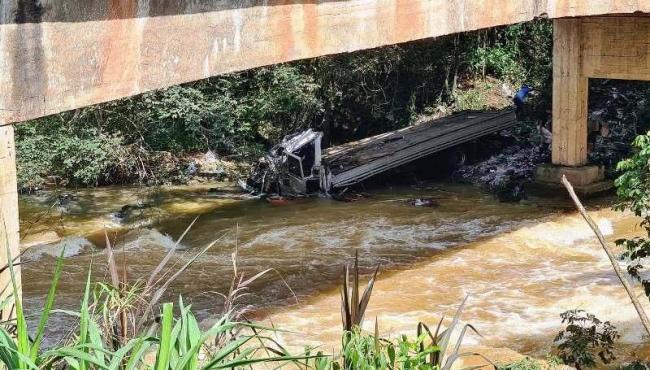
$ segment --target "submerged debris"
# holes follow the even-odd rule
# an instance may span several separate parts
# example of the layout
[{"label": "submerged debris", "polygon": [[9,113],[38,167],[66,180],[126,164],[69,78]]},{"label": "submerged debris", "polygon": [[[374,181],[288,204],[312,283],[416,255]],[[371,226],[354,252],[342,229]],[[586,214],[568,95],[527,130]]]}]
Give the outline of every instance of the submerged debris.
[{"label": "submerged debris", "polygon": [[475,164],[461,166],[454,174],[455,178],[465,182],[480,185],[492,192],[502,201],[517,201],[526,198],[525,184],[533,179],[537,165],[550,161],[550,149],[547,145],[529,147],[516,145],[508,147],[498,154],[492,156],[485,160]]},{"label": "submerged debris", "polygon": [[331,194],[332,199],[345,202],[354,202],[365,199],[370,198],[370,194],[354,191],[350,191],[346,188],[345,190],[339,193],[335,193]]},{"label": "submerged debris", "polygon": [[142,216],[142,212],[149,208],[154,204],[151,203],[139,201],[133,204],[127,204],[121,207],[121,209],[113,214],[114,218],[115,218],[123,222],[129,222],[132,220],[136,213],[138,213],[138,216]]},{"label": "submerged debris", "polygon": [[417,198],[413,199],[409,199],[408,202],[410,205],[418,207],[431,207],[431,208],[440,206],[438,202],[432,198]]},{"label": "submerged debris", "polygon": [[58,204],[58,205],[63,206],[67,205],[72,201],[76,199],[75,195],[71,193],[67,192],[65,193],[60,194],[57,196]]}]

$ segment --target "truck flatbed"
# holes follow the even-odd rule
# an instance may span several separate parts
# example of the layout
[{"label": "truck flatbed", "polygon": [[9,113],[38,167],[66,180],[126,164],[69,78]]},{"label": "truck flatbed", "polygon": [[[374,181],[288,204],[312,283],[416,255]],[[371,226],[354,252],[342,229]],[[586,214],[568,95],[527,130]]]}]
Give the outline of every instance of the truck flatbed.
[{"label": "truck flatbed", "polygon": [[514,110],[509,108],[497,111],[465,111],[447,117],[425,121],[409,127],[360,140],[329,148],[323,151],[322,162],[327,177],[324,187],[331,189],[340,188],[356,184],[370,177],[451,147],[494,133],[513,126],[518,123]]}]

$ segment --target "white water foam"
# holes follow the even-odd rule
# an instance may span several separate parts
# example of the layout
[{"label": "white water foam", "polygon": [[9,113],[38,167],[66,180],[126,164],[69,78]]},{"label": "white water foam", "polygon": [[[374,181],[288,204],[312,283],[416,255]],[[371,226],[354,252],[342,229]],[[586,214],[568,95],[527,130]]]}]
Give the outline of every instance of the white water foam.
[{"label": "white water foam", "polygon": [[88,239],[81,237],[68,237],[58,242],[50,244],[41,244],[35,245],[27,249],[23,255],[24,258],[28,261],[39,261],[43,256],[58,257],[63,251],[63,257],[66,258],[72,257],[81,254],[86,249],[94,247],[94,246]]},{"label": "white water foam", "polygon": [[[123,248],[127,250],[150,248],[163,248],[168,250],[173,248],[176,242],[172,237],[157,230],[152,228],[145,228],[141,229],[133,230],[124,235],[124,244]],[[177,249],[184,249],[187,247],[180,243]]]},{"label": "white water foam", "polygon": [[[557,246],[573,246],[579,241],[596,238],[594,234],[587,223],[581,218],[576,216],[563,219],[562,222],[546,222],[525,229],[525,232],[530,235],[530,239],[536,242],[545,242]],[[603,217],[598,217],[596,222],[601,232],[604,236],[609,236],[614,234],[613,224],[611,220]]]}]

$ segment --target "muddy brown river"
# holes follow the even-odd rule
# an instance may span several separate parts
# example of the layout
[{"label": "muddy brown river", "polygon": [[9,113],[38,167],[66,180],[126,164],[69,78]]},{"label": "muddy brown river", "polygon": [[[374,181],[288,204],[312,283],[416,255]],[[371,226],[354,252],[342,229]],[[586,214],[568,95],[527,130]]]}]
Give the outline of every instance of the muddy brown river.
[{"label": "muddy brown river", "polygon": [[[641,325],[607,259],[588,228],[566,199],[535,198],[519,203],[502,203],[476,187],[446,183],[433,183],[421,188],[400,187],[371,192],[369,198],[350,203],[314,198],[277,206],[261,200],[235,200],[208,193],[206,186],[157,189],[111,188],[70,191],[74,198],[62,205],[57,203],[57,193],[49,192],[21,198],[23,248],[27,248],[23,273],[24,294],[29,312],[36,315],[47,293],[56,256],[65,248],[65,264],[56,307],[77,309],[85,278],[92,263],[94,280],[105,279],[104,228],[115,242],[119,263],[125,266],[130,281],[147,276],[196,216],[198,220],[182,242],[173,262],[182,263],[200,248],[219,238],[218,242],[172,285],[170,299],[180,294],[191,303],[202,320],[219,312],[222,302],[217,293],[227,291],[232,274],[231,253],[238,244],[241,268],[251,275],[270,267],[275,271],[255,283],[247,303],[257,306],[255,317],[300,334],[282,334],[280,339],[290,346],[323,345],[329,349],[339,343],[340,327],[338,286],[343,268],[357,249],[366,272],[379,263],[382,271],[369,306],[367,325],[370,330],[377,316],[383,336],[393,337],[401,333],[413,333],[418,320],[434,325],[443,313],[450,314],[466,295],[470,296],[462,319],[475,325],[484,336],[469,335],[465,344],[494,348],[506,347],[521,353],[543,358],[551,349],[553,337],[561,328],[559,313],[574,308],[584,309],[616,325],[622,335],[618,350],[624,357],[645,356]],[[641,234],[632,215],[610,211],[612,197],[590,201],[590,211],[609,240]],[[73,325],[67,318],[57,315],[50,328],[50,338],[62,338]],[[126,221],[114,216],[125,204],[147,204],[143,209],[133,209]],[[435,207],[413,207],[407,199],[434,198]],[[220,183],[221,194],[227,194],[231,186]]]}]

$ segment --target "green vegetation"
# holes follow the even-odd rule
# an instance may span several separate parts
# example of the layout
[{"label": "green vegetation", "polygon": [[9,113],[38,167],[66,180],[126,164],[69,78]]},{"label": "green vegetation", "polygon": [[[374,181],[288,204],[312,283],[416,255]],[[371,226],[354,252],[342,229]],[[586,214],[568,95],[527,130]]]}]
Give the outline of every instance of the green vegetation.
[{"label": "green vegetation", "polygon": [[593,315],[582,310],[576,309],[565,312],[561,314],[562,322],[566,323],[566,327],[556,335],[555,341],[558,345],[558,356],[565,364],[570,365],[579,370],[585,368],[596,367],[598,357],[603,364],[607,364],[615,359],[613,352],[614,341],[620,337],[615,327],[611,325],[609,321],[603,322]]},{"label": "green vegetation", "polygon": [[[619,211],[629,210],[642,219],[640,225],[650,237],[650,191],[650,132],[637,137],[633,143],[634,153],[632,157],[622,161],[618,164],[617,169],[622,174],[615,181],[619,203],[614,207]],[[629,274],[643,285],[646,294],[650,299],[650,280],[643,276],[642,272],[644,268],[643,259],[650,256],[650,239],[646,237],[635,237],[630,239],[618,239],[616,244],[625,248],[623,257],[629,260],[627,270]]]},{"label": "green vegetation", "polygon": [[484,76],[487,74],[520,85],[525,83],[540,89],[551,88],[552,58],[552,23],[547,21],[535,21],[510,26],[502,29],[482,31],[484,35],[483,41],[479,40],[477,47],[472,50],[469,57],[470,65],[475,73],[480,71]]},{"label": "green vegetation", "polygon": [[[91,283],[89,271],[78,312],[53,310],[62,269],[64,250],[57,260],[54,276],[34,337],[30,337],[22,303],[16,284],[14,267],[10,265],[12,296],[0,303],[0,310],[13,309],[16,314],[15,320],[0,322],[0,369],[142,370],[146,369],[167,370],[250,369],[261,363],[277,368],[285,365],[323,370],[418,369],[449,369],[460,357],[479,354],[459,352],[466,330],[475,330],[470,324],[460,325],[460,318],[465,302],[460,305],[449,325],[444,329],[442,318],[433,333],[424,323],[418,324],[416,339],[401,335],[396,340],[380,338],[377,320],[373,336],[362,331],[363,313],[370,299],[373,278],[359,301],[359,259],[355,257],[351,286],[349,282],[350,269],[346,267],[343,297],[353,297],[342,302],[343,322],[351,324],[348,331],[345,326],[342,331],[342,346],[338,354],[315,353],[308,347],[304,353],[292,355],[279,344],[273,335],[282,329],[264,327],[247,321],[240,321],[238,299],[246,295],[248,285],[271,270],[265,270],[247,279],[237,268],[237,249],[233,255],[234,276],[231,291],[225,296],[224,311],[208,329],[201,329],[189,306],[180,297],[175,312],[173,303],[158,303],[174,279],[215,243],[211,243],[193,257],[180,268],[168,265],[170,258],[188,231],[189,227],[147,279],[129,283],[120,279],[112,245],[107,237],[108,282]],[[62,344],[45,350],[40,346],[51,314],[55,312],[77,317],[78,325],[73,334]],[[452,336],[458,335],[457,343],[452,343]],[[352,313],[352,318],[345,316],[346,309]],[[354,309],[348,305],[355,301]]]},{"label": "green vegetation", "polygon": [[[180,267],[168,266],[170,258],[184,237],[185,232],[147,279],[130,284],[120,279],[111,244],[107,238],[108,267],[111,283],[99,282],[91,285],[89,270],[79,312],[63,311],[57,312],[78,318],[78,326],[74,334],[62,345],[47,349],[41,349],[43,335],[53,309],[64,253],[58,258],[52,283],[34,337],[30,337],[20,295],[17,288],[13,265],[8,266],[11,276],[11,290],[13,295],[0,303],[0,310],[15,310],[15,320],[0,323],[0,369],[21,370],[25,369],[124,370],[148,369],[165,370],[195,370],[249,367],[253,364],[261,362],[284,362],[310,358],[305,356],[291,357],[266,334],[276,330],[234,320],[235,310],[226,311],[208,330],[201,330],[189,307],[179,298],[178,313],[174,316],[174,304],[168,303],[158,304],[169,285],[199,257],[216,243],[211,243]],[[258,278],[260,274],[244,282],[242,275],[237,289],[245,291],[247,283]],[[5,251],[11,261],[8,245]],[[3,292],[9,287],[1,287]],[[236,302],[230,301],[231,306]]]},{"label": "green vegetation", "polygon": [[48,176],[57,176],[64,184],[89,186],[139,181],[143,183],[155,183],[184,180],[187,175],[183,154],[210,149],[233,156],[257,155],[262,148],[263,134],[273,134],[272,122],[276,120],[287,123],[308,121],[321,108],[313,93],[315,86],[308,76],[298,74],[297,69],[289,66],[281,66],[271,69],[266,69],[174,87],[123,100],[100,105],[37,120],[17,126],[17,138],[19,186],[24,189],[42,186]]},{"label": "green vegetation", "polygon": [[79,186],[131,183],[155,184],[186,181],[193,172],[190,155],[211,150],[223,158],[244,161],[257,157],[260,152],[286,134],[302,128],[312,127],[324,131],[326,143],[339,143],[402,127],[414,122],[419,114],[449,112],[459,109],[483,108],[492,104],[481,83],[472,83],[488,77],[495,79],[495,89],[504,83],[512,89],[525,82],[545,92],[551,73],[551,22],[542,20],[529,23],[445,37],[437,39],[256,69],[222,76],[31,121],[17,126],[19,187],[27,191],[52,183]]},{"label": "green vegetation", "polygon": [[544,368],[539,362],[533,359],[526,357],[516,362],[509,364],[505,366],[499,367],[499,370],[543,370]]}]

